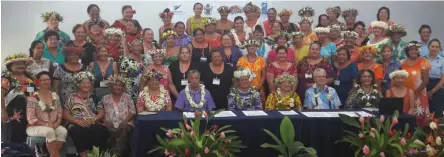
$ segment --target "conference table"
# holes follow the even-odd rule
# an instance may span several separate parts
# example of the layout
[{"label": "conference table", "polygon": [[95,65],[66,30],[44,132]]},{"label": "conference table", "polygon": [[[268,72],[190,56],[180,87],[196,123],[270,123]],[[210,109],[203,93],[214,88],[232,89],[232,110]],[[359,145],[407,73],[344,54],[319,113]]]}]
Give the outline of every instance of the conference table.
[{"label": "conference table", "polygon": [[[357,129],[344,124],[339,117],[308,117],[297,111],[298,115],[288,115],[294,126],[296,140],[301,141],[305,147],[313,147],[317,152],[319,157],[352,157],[355,150],[345,143],[339,142],[344,134],[342,129]],[[265,133],[262,129],[267,129],[274,133],[277,137],[280,137],[279,132],[281,120],[285,116],[278,111],[264,111],[268,116],[245,116],[242,111],[232,111],[237,117],[215,117],[209,121],[209,127],[214,124],[221,126],[228,125],[232,125],[231,129],[237,130],[235,135],[240,137],[243,145],[247,146],[246,150],[241,148],[241,152],[235,155],[242,157],[277,157],[277,152],[271,149],[260,148],[260,144],[266,143],[275,144],[274,140]],[[178,122],[183,122],[183,112],[173,111],[171,112],[159,112],[153,115],[137,115],[135,122],[135,128],[133,133],[132,146],[132,155],[135,157],[147,157],[162,156],[163,152],[158,152],[148,155],[147,152],[155,147],[158,143],[156,136],[157,134],[164,138],[166,133],[159,128],[178,128]],[[398,123],[396,128],[403,127],[407,122],[412,131],[416,125],[416,120],[414,116],[406,114],[400,114]],[[341,112],[345,110],[312,110],[303,112]],[[201,125],[205,124],[203,117]],[[391,117],[389,114],[385,117]],[[356,111],[364,111],[362,110],[353,110]]]}]

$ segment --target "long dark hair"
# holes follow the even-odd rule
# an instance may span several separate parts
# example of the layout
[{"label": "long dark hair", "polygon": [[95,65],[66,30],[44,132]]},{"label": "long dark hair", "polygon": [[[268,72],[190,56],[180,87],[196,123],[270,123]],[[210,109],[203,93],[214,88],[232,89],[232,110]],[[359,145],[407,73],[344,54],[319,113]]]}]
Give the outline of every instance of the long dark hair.
[{"label": "long dark hair", "polygon": [[315,27],[325,27],[321,25],[321,19],[323,16],[327,17],[328,20],[328,16],[326,14],[322,14],[318,16],[318,25]]},{"label": "long dark hair", "polygon": [[356,79],[356,83],[359,85],[361,85],[362,82],[361,77],[367,72],[371,75],[372,79],[371,85],[372,83],[372,85],[375,84],[376,80],[375,79],[375,75],[373,71],[369,69],[363,69],[365,70],[361,70],[359,75]]},{"label": "long dark hair", "polygon": [[29,53],[30,57],[33,57],[34,52],[33,51],[38,44],[45,44],[43,42],[39,40],[36,40],[31,43],[31,47],[29,49]]}]

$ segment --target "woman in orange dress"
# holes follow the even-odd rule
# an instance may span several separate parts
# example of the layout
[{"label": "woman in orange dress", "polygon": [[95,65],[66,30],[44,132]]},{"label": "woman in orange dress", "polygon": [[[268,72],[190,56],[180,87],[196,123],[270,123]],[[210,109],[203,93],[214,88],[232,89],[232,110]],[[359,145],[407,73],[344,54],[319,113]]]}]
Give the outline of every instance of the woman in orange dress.
[{"label": "woman in orange dress", "polygon": [[406,87],[404,81],[408,78],[409,74],[407,71],[403,70],[398,70],[391,72],[389,76],[391,80],[392,84],[392,87],[390,88],[385,92],[385,96],[389,98],[403,98],[404,100],[403,109],[403,113],[414,114],[415,98],[414,93],[412,89]]},{"label": "woman in orange dress", "polygon": [[300,28],[301,32],[303,32],[304,33],[303,42],[304,45],[308,45],[312,42],[318,40],[316,33],[312,31],[311,27],[313,22],[312,18],[310,17],[302,17],[298,23],[299,23]]},{"label": "woman in orange dress", "polygon": [[376,57],[377,51],[376,47],[367,45],[360,48],[360,54],[362,61],[361,63],[358,63],[358,69],[359,71],[363,70],[368,69],[372,70],[375,74],[376,84],[377,84],[379,89],[381,89],[381,85],[382,81],[384,78],[382,65],[375,62],[374,59]]},{"label": "woman in orange dress", "polygon": [[262,101],[265,101],[265,93],[264,88],[262,88],[266,78],[266,73],[265,66],[266,68],[266,63],[263,57],[259,56],[256,53],[257,46],[261,44],[258,41],[254,40],[248,40],[245,45],[248,52],[245,56],[241,57],[237,63],[237,68],[246,68],[251,70],[253,74],[253,78],[255,78],[251,81],[251,85],[255,87],[260,90],[261,96]]},{"label": "woman in orange dress", "polygon": [[427,96],[426,91],[426,87],[429,81],[429,73],[431,66],[428,60],[420,57],[419,47],[420,49],[421,45],[416,41],[410,41],[405,48],[407,58],[401,61],[401,68],[409,73],[409,77],[406,79],[405,84],[406,87],[414,90],[414,94],[416,98],[415,103],[415,109],[414,113],[417,117],[417,124],[422,127],[427,125],[426,121],[429,114],[429,105]]}]

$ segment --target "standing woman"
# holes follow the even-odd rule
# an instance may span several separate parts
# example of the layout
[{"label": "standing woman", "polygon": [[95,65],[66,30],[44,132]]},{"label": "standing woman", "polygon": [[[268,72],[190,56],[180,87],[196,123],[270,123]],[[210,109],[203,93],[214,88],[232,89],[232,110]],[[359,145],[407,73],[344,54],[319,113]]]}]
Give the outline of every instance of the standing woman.
[{"label": "standing woman", "polygon": [[136,39],[141,39],[142,29],[138,21],[136,20],[130,20],[127,25],[127,29],[125,31],[125,37],[128,43],[129,44]]},{"label": "standing woman", "polygon": [[2,113],[1,111],[2,129],[1,133],[2,135],[2,142],[11,142],[20,143],[25,142],[27,136],[25,131],[28,124],[26,116],[26,97],[30,95],[34,90],[34,83],[30,76],[26,72],[26,63],[29,59],[27,54],[22,53],[18,53],[11,56],[6,57],[4,63],[6,67],[7,71],[2,73],[1,80],[1,105]]},{"label": "standing woman", "polygon": [[373,21],[371,24],[372,29],[372,33],[374,36],[374,38],[373,39],[368,41],[367,45],[373,46],[377,48],[378,53],[379,57],[381,54],[380,54],[382,46],[382,45],[387,44],[389,40],[384,34],[387,29],[388,29],[388,25],[386,23],[379,21]]},{"label": "standing woman", "polygon": [[87,28],[87,34],[86,41],[90,43],[95,46],[102,44],[104,44],[106,40],[105,39],[104,33],[105,27],[105,23],[100,19],[92,19],[94,20],[90,20],[87,24],[87,27],[84,28]]},{"label": "standing woman", "polygon": [[216,19],[210,17],[205,19],[205,39],[208,43],[211,48],[213,49],[220,48],[221,44],[220,38],[221,36],[222,35],[218,33],[216,29]]},{"label": "standing woman", "polygon": [[348,8],[350,9],[344,10],[342,12],[342,17],[344,18],[345,22],[344,29],[349,31],[353,31],[353,28],[356,21],[356,17],[358,16],[358,10],[353,8]]},{"label": "standing woman", "polygon": [[[127,76],[132,82],[132,86],[131,91],[132,89],[132,95],[131,95],[135,103],[136,101],[140,91],[140,82],[144,68],[147,66],[145,61],[145,58],[143,58],[142,51],[143,51],[142,44],[141,40],[137,39],[130,43],[131,45],[130,49],[131,51],[129,56],[128,57],[136,63],[135,67],[138,67],[134,70],[128,70]],[[121,69],[122,67],[122,63],[120,67]]]},{"label": "standing woman", "polygon": [[199,69],[199,65],[194,64],[191,60],[191,50],[187,47],[180,47],[178,56],[179,60],[174,62],[168,67],[171,73],[171,77],[175,88],[176,90],[171,90],[172,94],[177,98],[178,97],[178,93],[177,91],[182,91],[188,83],[187,72],[191,70],[194,70]]},{"label": "standing woman", "polygon": [[377,15],[377,21],[380,21],[385,23],[389,26],[391,26],[396,23],[392,21],[390,21],[390,9],[386,7],[382,7],[380,8],[379,9]]},{"label": "standing woman", "polygon": [[193,33],[195,29],[199,28],[203,29],[205,26],[205,17],[202,17],[203,5],[200,3],[195,3],[193,6],[194,16],[188,18],[186,24],[187,34],[191,34]]},{"label": "standing woman", "polygon": [[237,63],[240,57],[241,58],[243,56],[242,52],[238,48],[233,45],[233,39],[231,35],[227,33],[221,36],[221,38],[222,46],[219,51],[221,53],[223,62],[228,64],[232,69],[236,69]]},{"label": "standing woman", "polygon": [[[309,52],[308,56],[303,58],[297,65],[298,79],[297,91],[298,95],[304,95],[305,97],[305,91],[309,88],[311,88],[314,83],[313,77],[313,73],[315,69],[320,68],[324,69],[326,71],[327,75],[327,83],[325,84],[329,84],[333,83],[334,78],[334,74],[332,68],[329,63],[327,59],[321,57],[320,53],[321,43],[318,41],[314,41],[313,43],[309,45]],[[302,105],[304,100],[302,98]]]},{"label": "standing woman", "polygon": [[249,40],[249,32],[245,32],[244,29],[244,20],[241,15],[234,18],[234,25],[233,29],[230,30],[230,32],[233,37],[235,41],[234,44],[244,53],[245,50],[246,52],[245,48],[244,43],[245,45],[245,41]]},{"label": "standing woman", "polygon": [[160,17],[163,23],[163,24],[159,29],[159,37],[160,45],[162,45],[164,41],[163,41],[161,37],[163,32],[167,29],[174,29],[174,23],[172,23],[172,19],[174,14],[175,13],[171,12],[169,8],[166,8],[163,12],[159,13],[159,17]]},{"label": "standing woman", "polygon": [[335,44],[336,48],[343,46],[344,46],[344,43],[345,45],[343,38],[342,40],[341,31],[341,27],[339,25],[335,24],[334,24],[330,26],[329,25],[330,30],[330,34],[329,35],[330,41],[331,41]]},{"label": "standing woman", "polygon": [[162,85],[162,80],[165,76],[160,72],[154,69],[151,69],[151,70],[144,74],[143,79],[146,80],[146,84],[142,89],[137,100],[136,107],[137,105],[137,111],[138,113],[148,111],[148,112],[171,111],[172,109],[172,103],[171,99],[170,94],[167,89],[164,88],[168,88]]},{"label": "standing woman", "polygon": [[368,69],[372,71],[374,71],[373,72],[375,76],[375,81],[378,86],[379,89],[383,89],[381,87],[382,80],[384,79],[384,74],[382,65],[375,62],[375,57],[377,57],[377,51],[376,47],[367,45],[360,48],[360,54],[362,61],[361,63],[358,63],[358,69],[359,71]]},{"label": "standing woman", "polygon": [[282,31],[286,33],[291,33],[300,31],[299,27],[295,24],[290,22],[290,17],[292,14],[293,13],[292,10],[283,9],[283,10],[278,13],[278,14],[280,18],[280,26]]},{"label": "standing woman", "polygon": [[318,40],[315,32],[312,31],[311,26],[313,22],[312,18],[310,17],[302,17],[298,23],[299,23],[300,28],[304,35],[303,41],[303,45],[308,45],[312,42]]},{"label": "standing woman", "polygon": [[430,104],[430,112],[434,112],[436,117],[440,117],[444,116],[442,114],[444,109],[444,105],[442,105],[442,102],[444,102],[443,98],[444,94],[444,88],[442,88],[444,84],[444,56],[439,55],[439,52],[442,51],[442,47],[440,41],[437,39],[432,39],[429,43],[428,45],[429,53],[427,57],[426,57],[429,61],[431,65],[431,69],[429,75],[429,83],[427,86],[427,90],[428,90],[427,94],[429,98]]},{"label": "standing woman", "polygon": [[330,32],[330,28],[328,28],[318,27],[314,29],[314,31],[316,34],[319,42],[322,44],[320,49],[320,53],[321,57],[325,57],[329,59],[336,53],[336,45],[332,42],[330,41],[328,36]]},{"label": "standing woman", "polygon": [[75,74],[80,73],[78,72],[88,71],[88,66],[81,64],[79,61],[83,53],[83,49],[82,48],[70,47],[65,47],[64,50],[65,57],[66,63],[64,64],[59,65],[55,71],[54,70],[53,79],[54,79],[53,86],[55,92],[59,94],[60,100],[62,102],[66,102],[70,94],[74,93],[77,87],[73,82],[75,81]]},{"label": "standing woman", "polygon": [[401,66],[400,62],[392,57],[393,50],[391,46],[392,45],[385,44],[387,45],[383,45],[382,49],[383,51],[382,55],[382,59],[380,62],[381,66],[382,64],[383,70],[384,79],[382,82],[383,92],[391,87],[391,80],[390,75],[392,72],[401,68]]},{"label": "standing woman", "polygon": [[197,65],[201,64],[205,64],[211,62],[211,59],[209,54],[210,50],[210,46],[205,38],[205,31],[202,29],[198,28],[193,31],[193,35],[194,37],[190,45],[188,45],[189,49],[193,50],[192,51],[192,62]]},{"label": "standing woman", "polygon": [[330,7],[326,9],[326,13],[328,17],[329,21],[329,25],[333,25],[335,24],[340,26],[341,30],[343,29],[345,24],[339,21],[338,19],[340,16],[341,12],[341,8],[338,6],[334,6],[336,7]]},{"label": "standing woman", "polygon": [[63,119],[68,122],[68,135],[72,138],[77,151],[80,155],[80,157],[87,157],[87,151],[93,149],[93,146],[99,147],[100,150],[104,150],[106,148],[107,140],[109,136],[109,132],[104,125],[98,123],[103,120],[105,114],[103,108],[96,97],[92,94],[92,85],[95,79],[92,73],[85,71],[75,74],[74,79],[71,83],[76,87],[76,91],[70,94],[68,99],[64,103]]},{"label": "standing woman", "polygon": [[271,46],[267,44],[267,43],[264,39],[264,32],[260,26],[256,26],[255,31],[253,33],[253,38],[251,38],[260,42],[260,45],[259,45],[257,50],[256,51],[257,54],[262,57],[266,60],[267,60],[268,55],[271,50]]},{"label": "standing woman", "polygon": [[[134,14],[136,14],[136,10],[133,10],[132,6],[130,5],[124,5],[121,10],[123,18],[116,20],[115,21],[111,26],[119,29],[123,31],[126,31],[128,26],[128,22],[132,21],[133,19]],[[138,29],[140,30],[143,28],[141,27]]]},{"label": "standing woman", "polygon": [[359,73],[358,68],[355,62],[351,61],[351,55],[349,50],[345,47],[340,47],[337,51],[337,60],[333,62],[332,67],[333,65],[333,71],[336,75],[335,79],[332,86],[336,91],[341,102],[341,103],[345,104],[345,102],[349,92],[352,90],[354,80],[358,77]]},{"label": "standing woman", "polygon": [[98,98],[99,99],[108,94],[111,92],[108,87],[106,83],[106,80],[111,76],[118,73],[118,70],[117,65],[114,61],[109,59],[109,55],[108,51],[105,46],[101,45],[100,44],[97,48],[97,60],[89,64],[89,68],[94,75],[97,79],[93,82],[94,84],[94,92]]},{"label": "standing woman", "polygon": [[90,4],[87,8],[87,12],[90,18],[90,19],[86,21],[83,23],[83,27],[87,28],[89,31],[90,27],[87,25],[93,21],[98,20],[102,21],[104,23],[103,28],[105,29],[109,27],[109,23],[105,20],[100,17],[100,9],[98,5],[94,4]]},{"label": "standing woman", "polygon": [[150,65],[153,64],[153,61],[149,52],[154,51],[160,48],[156,40],[154,40],[154,34],[153,30],[149,28],[145,28],[142,32],[141,39],[142,37],[142,41],[143,55],[144,56],[146,60],[146,64]]},{"label": "standing woman", "polygon": [[118,28],[110,27],[111,28],[107,28],[105,31],[106,42],[105,43],[111,58],[116,61],[120,60],[120,58],[122,55],[127,56],[123,53],[125,53],[127,46],[126,40],[124,37],[124,32]]},{"label": "standing woman", "polygon": [[36,76],[39,72],[44,71],[49,71],[52,77],[52,75],[56,67],[54,67],[52,62],[47,59],[42,57],[43,56],[43,52],[44,44],[42,41],[36,40],[37,41],[33,41],[29,50],[30,54],[30,58],[31,57],[26,68],[26,72],[32,76]]},{"label": "standing woman", "polygon": [[[272,30],[272,26],[274,23],[278,23],[281,21],[277,20],[277,12],[275,8],[269,8],[267,12],[267,20],[264,21],[263,24],[265,31],[265,35],[267,36],[271,35]],[[256,29],[255,30],[256,32]]]},{"label": "standing woman", "polygon": [[217,10],[221,17],[221,19],[216,21],[216,31],[220,34],[224,34],[225,32],[229,32],[233,27],[234,23],[232,22],[234,21],[228,20],[229,13],[230,15],[231,9],[227,6],[222,6],[217,9]]},{"label": "standing woman", "polygon": [[[243,10],[245,14],[246,19],[244,24],[243,27],[244,32],[248,33],[249,35],[253,32],[255,27],[258,25],[262,27],[263,28],[262,23],[259,19],[259,17],[257,16],[260,9],[259,7],[253,4],[251,3],[253,2],[248,2],[243,8]],[[235,21],[236,23],[236,18]],[[265,29],[261,29],[263,30]],[[265,35],[265,32],[264,33]]]},{"label": "standing woman", "polygon": [[328,27],[330,22],[329,23],[329,19],[327,15],[325,14],[321,14],[320,16],[319,14],[318,21],[318,25],[317,23],[316,28],[319,27]]},{"label": "standing woman", "polygon": [[292,35],[293,41],[293,45],[290,46],[290,47],[294,52],[296,58],[295,59],[295,64],[297,65],[298,62],[308,55],[308,51],[309,51],[308,45],[303,44],[304,42],[304,33],[302,32],[294,32]]},{"label": "standing woman", "polygon": [[94,61],[94,57],[96,50],[95,46],[91,43],[87,42],[86,37],[86,32],[85,27],[84,27],[80,24],[76,24],[73,28],[72,32],[74,35],[74,40],[68,41],[65,46],[71,47],[82,48],[84,49],[84,54],[82,54],[81,63],[84,65],[90,65],[88,64]]},{"label": "standing woman", "polygon": [[359,35],[357,39],[356,40],[356,46],[361,47],[361,46],[365,46],[369,41],[368,35],[369,35],[366,30],[365,24],[361,21],[359,21],[355,23],[353,27],[353,30]]},{"label": "standing woman", "polygon": [[60,36],[58,35],[56,31],[55,31],[50,30],[45,33],[44,38],[45,46],[43,52],[43,57],[51,61],[51,62],[56,63],[54,66],[58,66],[60,64],[64,64],[65,62],[65,57],[63,53],[63,45],[58,44],[60,40]]},{"label": "standing woman", "polygon": [[65,32],[60,30],[59,28],[59,24],[61,21],[62,23],[64,18],[58,13],[54,11],[50,12],[45,12],[45,13],[41,15],[41,18],[44,20],[42,21],[47,23],[47,28],[37,33],[37,34],[34,40],[37,40],[46,41],[45,36],[46,32],[49,31],[55,31],[58,35],[58,41],[57,46],[61,47],[67,42],[70,40],[70,36],[66,33]]},{"label": "standing woman", "polygon": [[169,68],[162,65],[162,62],[165,57],[165,49],[156,49],[158,50],[153,50],[149,52],[149,54],[153,60],[153,64],[150,65],[144,69],[143,75],[140,81],[140,91],[143,91],[147,83],[147,78],[144,76],[148,73],[153,70],[153,69],[162,74],[162,78],[160,78],[160,82],[167,91],[170,91],[170,93],[176,93],[178,92],[173,90],[175,90],[174,85],[172,80],[172,76],[170,71]]},{"label": "standing woman", "polygon": [[315,12],[313,8],[308,6],[301,8],[298,12],[298,14],[301,18],[306,17],[310,17],[310,18],[314,16],[315,14]]},{"label": "standing woman", "polygon": [[226,97],[229,93],[232,85],[232,81],[234,69],[229,65],[222,60],[223,57],[221,53],[220,49],[214,49],[211,53],[211,62],[203,67],[201,70],[202,71],[201,75],[201,79],[206,88],[211,94],[216,106],[216,110],[219,109],[227,109],[228,102]]},{"label": "standing woman", "polygon": [[[175,30],[177,34],[176,41],[176,46],[182,47],[184,46],[188,46],[191,42],[193,37],[187,34],[186,33],[185,24],[183,22],[179,21],[180,22],[176,22],[176,24],[174,26],[174,30]],[[165,44],[166,43],[162,44],[165,45]]]},{"label": "standing woman", "polygon": [[[288,49],[284,46],[278,46],[276,50],[276,60],[272,62],[269,62],[269,64],[267,70],[267,74],[266,78],[269,88],[271,92],[276,92],[277,87],[274,83],[276,78],[285,73],[287,73],[293,76],[297,76],[296,66],[293,62],[289,62],[287,59],[288,53]],[[296,79],[294,84],[292,84],[292,90],[294,91],[296,88],[297,83],[297,79]]]},{"label": "standing woman", "polygon": [[426,88],[429,82],[429,71],[431,70],[431,66],[430,62],[426,59],[420,57],[419,47],[420,49],[421,45],[416,41],[410,41],[405,48],[407,58],[401,61],[401,68],[409,73],[407,80],[403,83],[407,86],[406,87],[414,90],[414,94],[416,98],[415,109],[415,114],[417,117],[417,124],[422,127],[427,126],[427,118],[429,115],[429,105],[427,97]]},{"label": "standing woman", "polygon": [[166,45],[165,43],[166,56],[164,60],[163,61],[163,65],[167,67],[174,62],[178,60],[179,60],[179,56],[180,46],[177,46],[176,43],[177,33],[172,30],[168,29],[162,34],[162,38],[164,38]]},{"label": "standing woman", "polygon": [[359,36],[358,33],[357,33],[353,31],[343,31],[341,34],[341,35],[344,39],[344,47],[347,48],[350,53],[350,58],[352,62],[360,62],[360,59],[359,48],[356,44],[356,41]]}]

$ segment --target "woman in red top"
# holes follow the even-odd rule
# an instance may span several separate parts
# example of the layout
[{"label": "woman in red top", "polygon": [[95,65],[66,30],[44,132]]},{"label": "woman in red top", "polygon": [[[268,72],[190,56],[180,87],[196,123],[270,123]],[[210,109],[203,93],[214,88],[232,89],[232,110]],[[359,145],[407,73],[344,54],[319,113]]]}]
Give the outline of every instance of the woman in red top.
[{"label": "woman in red top", "polygon": [[129,20],[127,27],[125,35],[126,35],[126,39],[128,42],[129,45],[134,39],[141,39],[141,35],[142,29],[138,21],[136,20],[131,20],[130,22]]},{"label": "woman in red top", "polygon": [[272,25],[275,23],[280,23],[280,21],[276,19],[277,15],[277,12],[275,8],[270,8],[269,10],[268,8],[267,16],[268,20],[264,21],[263,23],[266,35],[267,36],[271,35],[272,33]]},{"label": "woman in red top", "polygon": [[[120,29],[124,31],[127,30],[128,25],[128,21],[129,22],[133,20],[134,13],[135,15],[136,13],[135,9],[134,11],[131,5],[124,5],[122,8],[122,12],[123,18],[116,20],[115,21],[112,25],[112,27],[115,27]],[[139,28],[142,29],[142,27]]]},{"label": "woman in red top", "polygon": [[111,57],[115,60],[119,60],[120,57],[128,52],[126,41],[126,39],[124,38],[122,38],[124,34],[122,30],[115,28],[112,27],[105,30],[106,44],[106,46],[109,52]]},{"label": "woman in red top", "polygon": [[208,43],[212,49],[219,48],[221,45],[221,40],[220,42],[221,36],[216,30],[216,19],[210,17],[205,19],[205,38]]},{"label": "woman in red top", "polygon": [[[294,63],[286,61],[288,50],[285,46],[279,46],[276,50],[277,56],[277,60],[271,63],[269,63],[269,65],[267,69],[267,82],[271,93],[272,92],[276,92],[277,87],[274,83],[275,78],[285,73],[287,73],[291,75],[296,77],[297,75],[296,65]],[[296,81],[292,86],[292,90],[293,92],[296,88],[297,82],[297,78]]]},{"label": "woman in red top", "polygon": [[96,19],[92,20],[88,20],[90,21],[87,23],[87,36],[86,41],[93,44],[95,46],[103,44],[105,42],[104,29],[106,26],[106,24],[100,19]]}]

